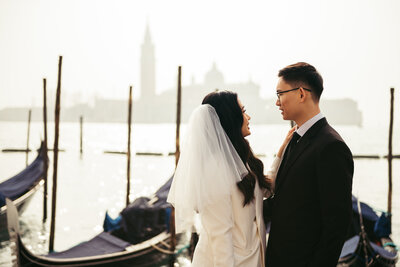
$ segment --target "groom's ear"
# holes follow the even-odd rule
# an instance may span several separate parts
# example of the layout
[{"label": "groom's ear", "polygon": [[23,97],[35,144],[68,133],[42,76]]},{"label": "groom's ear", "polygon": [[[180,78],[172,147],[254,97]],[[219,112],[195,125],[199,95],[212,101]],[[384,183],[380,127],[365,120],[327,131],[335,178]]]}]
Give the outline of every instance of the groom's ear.
[{"label": "groom's ear", "polygon": [[304,87],[300,87],[299,92],[300,90],[300,94],[301,102],[304,102],[305,98],[305,92],[303,88]]}]

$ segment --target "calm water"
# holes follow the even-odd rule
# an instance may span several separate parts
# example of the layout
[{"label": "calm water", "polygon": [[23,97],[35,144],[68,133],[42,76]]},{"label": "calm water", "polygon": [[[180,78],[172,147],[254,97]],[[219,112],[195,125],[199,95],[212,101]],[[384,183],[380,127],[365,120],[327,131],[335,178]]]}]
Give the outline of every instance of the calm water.
[{"label": "calm water", "polygon": [[[122,155],[103,154],[104,150],[125,151],[127,141],[127,126],[123,124],[102,124],[88,123],[84,125],[84,155],[79,157],[79,125],[74,123],[63,123],[60,128],[60,136],[59,147],[67,151],[59,153],[56,232],[55,243],[55,251],[64,250],[90,238],[101,232],[104,216],[107,210],[113,218],[123,209],[126,195],[126,157]],[[364,160],[355,160],[355,171],[353,185],[353,194],[378,209],[385,210],[387,206],[388,163],[384,160]],[[175,158],[170,156],[133,156],[131,168],[131,201],[139,196],[151,194],[173,174]],[[171,124],[135,124],[132,128],[132,150],[139,152],[161,152],[165,154],[174,151],[175,139],[175,126]],[[382,127],[370,128],[361,128],[350,126],[335,127],[348,144],[354,154],[373,154],[384,155],[387,151],[387,128]],[[49,224],[41,225],[43,195],[40,191],[20,219],[24,243],[35,253],[47,253]],[[252,135],[248,138],[255,153],[266,155],[261,158],[268,167],[289,127],[284,125],[251,125]],[[11,122],[0,122],[0,149],[9,148],[24,148],[26,144],[27,123]],[[400,242],[400,160],[393,160],[393,236],[395,241]],[[16,174],[25,167],[25,153],[0,153],[0,182]],[[32,123],[30,148],[37,148],[43,135],[42,123]],[[0,248],[0,266],[10,266],[10,251],[8,241],[2,241]],[[394,139],[394,154],[400,154],[400,134],[395,128]],[[54,124],[49,124],[49,147],[53,146]],[[189,260],[181,257],[177,266],[189,266]],[[53,177],[52,162],[53,156],[50,152],[49,178]],[[29,162],[36,158],[36,153],[30,153]],[[185,135],[185,125],[180,132],[183,139]]]}]

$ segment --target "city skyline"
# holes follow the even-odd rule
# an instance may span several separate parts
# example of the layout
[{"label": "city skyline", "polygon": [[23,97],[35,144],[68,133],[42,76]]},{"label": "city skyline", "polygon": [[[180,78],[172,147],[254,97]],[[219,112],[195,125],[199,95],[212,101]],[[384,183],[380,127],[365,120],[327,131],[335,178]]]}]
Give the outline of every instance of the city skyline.
[{"label": "city skyline", "polygon": [[[142,43],[146,24],[150,26],[156,49],[156,94],[176,86],[177,65],[182,65],[183,85],[191,84],[192,80],[200,81],[213,62],[217,63],[229,83],[251,80],[260,85],[261,97],[273,97],[276,84],[276,73],[281,68],[296,61],[306,61],[316,66],[324,78],[325,84],[324,99],[350,98],[356,100],[368,124],[387,125],[389,110],[389,88],[400,88],[400,37],[395,33],[400,20],[397,14],[400,9],[400,3],[394,0],[382,2],[370,1],[320,1],[308,0],[301,3],[294,1],[281,1],[276,3],[261,1],[239,3],[228,1],[204,1],[200,3],[193,1],[148,1],[141,3],[129,1],[42,1],[19,1],[1,0],[0,5],[0,85],[0,107],[40,105],[42,96],[42,78],[47,77],[49,90],[54,90],[56,85],[58,56],[63,54],[63,72],[62,89],[65,94],[82,101],[88,101],[96,95],[105,98],[125,99],[131,83],[133,85],[135,98],[139,97],[140,77],[140,47]],[[395,105],[395,117],[399,113]]]},{"label": "city skyline", "polygon": [[[201,103],[204,96],[214,90],[231,90],[236,92],[242,103],[246,105],[247,113],[251,115],[253,124],[286,124],[287,122],[282,119],[276,106],[276,98],[260,98],[260,86],[251,80],[235,83],[225,81],[224,75],[215,62],[205,74],[202,82],[197,82],[193,78],[191,84],[182,86],[181,119],[183,123],[187,122],[193,110]],[[156,94],[156,83],[157,77],[156,73],[155,46],[152,40],[149,27],[147,24],[141,48],[140,63],[140,97],[133,101],[133,123],[174,123],[176,119],[176,98],[177,92],[176,88],[171,88]],[[81,97],[72,98],[78,102],[63,105],[61,115],[61,121],[74,122],[83,117],[86,122],[126,122],[128,99],[115,99],[103,98],[95,96],[91,104],[83,103]],[[323,99],[320,104],[324,113],[329,117],[329,121],[335,125],[356,125],[362,128],[362,114],[358,109],[357,103],[350,99],[339,99],[333,100]],[[7,108],[0,111],[0,121],[25,121],[28,109],[32,111],[32,121],[42,121],[42,107],[25,108]],[[48,103],[49,109],[48,120],[54,120],[53,113],[55,92],[52,91]],[[68,102],[63,99],[62,103]]]}]

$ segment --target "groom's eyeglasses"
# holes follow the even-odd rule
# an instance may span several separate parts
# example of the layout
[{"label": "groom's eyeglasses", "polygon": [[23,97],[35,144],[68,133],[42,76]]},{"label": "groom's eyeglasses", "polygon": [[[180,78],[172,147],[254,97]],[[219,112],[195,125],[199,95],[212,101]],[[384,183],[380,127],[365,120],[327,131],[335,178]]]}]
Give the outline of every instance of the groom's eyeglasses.
[{"label": "groom's eyeglasses", "polygon": [[296,87],[298,88],[294,88],[289,90],[282,91],[278,91],[276,92],[278,100],[280,101],[280,96],[285,93],[292,91],[298,90],[298,89],[302,88],[307,91],[311,92],[311,90],[303,87]]}]

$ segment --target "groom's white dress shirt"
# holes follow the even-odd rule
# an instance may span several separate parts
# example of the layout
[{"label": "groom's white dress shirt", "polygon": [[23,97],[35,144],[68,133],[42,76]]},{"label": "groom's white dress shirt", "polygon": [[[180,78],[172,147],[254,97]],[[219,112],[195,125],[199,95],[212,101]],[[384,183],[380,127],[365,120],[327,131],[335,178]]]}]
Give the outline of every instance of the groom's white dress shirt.
[{"label": "groom's white dress shirt", "polygon": [[325,117],[322,113],[319,113],[307,121],[296,130],[296,131],[300,136],[301,138],[316,122]]}]

